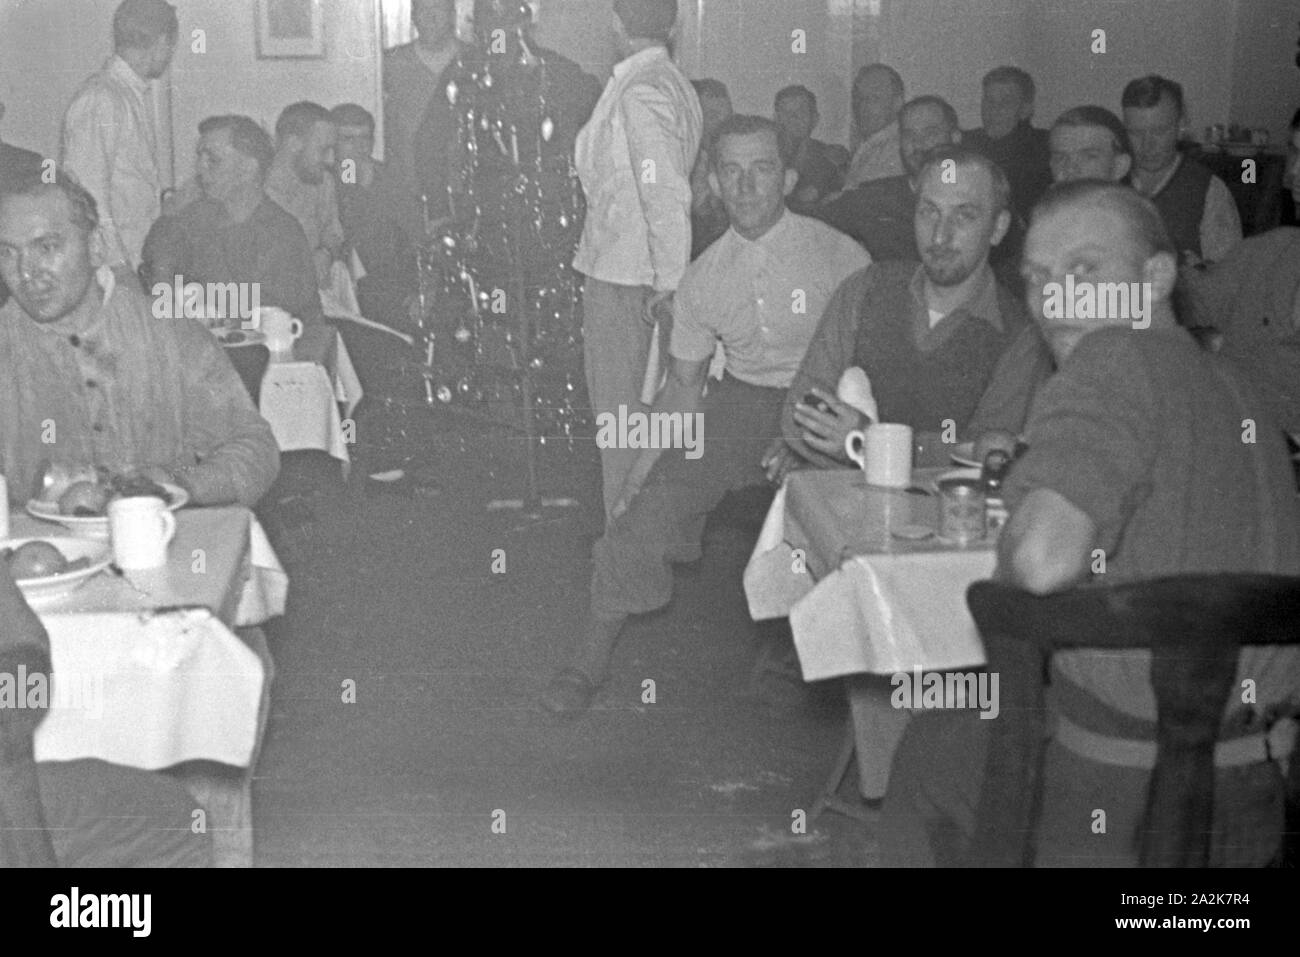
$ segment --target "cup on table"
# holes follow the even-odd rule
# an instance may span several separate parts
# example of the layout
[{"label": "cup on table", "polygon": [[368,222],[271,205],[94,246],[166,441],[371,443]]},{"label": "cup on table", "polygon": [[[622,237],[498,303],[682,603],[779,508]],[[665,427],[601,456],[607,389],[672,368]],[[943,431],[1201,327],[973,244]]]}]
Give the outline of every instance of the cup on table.
[{"label": "cup on table", "polygon": [[176,532],[176,519],[163,500],[154,496],[140,496],[116,499],[108,505],[108,515],[111,541],[115,564],[122,570],[141,570],[161,567],[166,564],[168,546]]},{"label": "cup on table", "polygon": [[303,323],[298,319],[293,317],[286,311],[276,307],[260,307],[253,312],[252,321],[253,327],[265,335],[267,348],[275,357],[280,358],[291,354],[295,343],[303,334]]},{"label": "cup on table", "polygon": [[911,427],[903,424],[884,423],[871,425],[865,430],[853,430],[846,436],[845,449],[850,459],[864,470],[867,484],[888,488],[907,488],[911,483],[913,447],[913,431]]}]

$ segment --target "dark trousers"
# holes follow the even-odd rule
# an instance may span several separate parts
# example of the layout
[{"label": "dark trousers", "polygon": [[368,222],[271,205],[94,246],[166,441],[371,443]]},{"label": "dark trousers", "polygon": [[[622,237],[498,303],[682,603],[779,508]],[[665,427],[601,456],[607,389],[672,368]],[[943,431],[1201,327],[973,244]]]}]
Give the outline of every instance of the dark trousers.
[{"label": "dark trousers", "polygon": [[641,490],[625,513],[607,525],[604,536],[593,547],[594,570],[591,586],[591,609],[594,615],[608,618],[651,611],[668,604],[672,589],[671,563],[697,560],[701,553],[700,543],[706,518],[728,492],[767,482],[760,463],[765,450],[780,432],[780,414],[787,390],[752,386],[727,376],[722,382],[711,382],[703,407],[702,455],[688,459],[683,449],[664,450]]}]

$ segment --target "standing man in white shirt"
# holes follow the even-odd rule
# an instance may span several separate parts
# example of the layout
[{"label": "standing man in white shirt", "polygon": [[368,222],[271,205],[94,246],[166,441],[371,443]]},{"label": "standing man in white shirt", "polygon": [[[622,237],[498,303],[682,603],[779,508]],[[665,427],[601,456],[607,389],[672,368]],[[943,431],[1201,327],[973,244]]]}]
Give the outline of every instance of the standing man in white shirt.
[{"label": "standing man in white shirt", "polygon": [[113,18],[114,53],[100,72],[87,79],[70,102],[63,120],[60,162],[90,192],[98,205],[109,266],[126,265],[135,271],[139,267],[143,245],[150,228],[162,211],[162,177],[158,162],[158,137],[152,81],[162,76],[170,64],[177,42],[178,22],[175,8],[162,0],[122,0]]},{"label": "standing man in white shirt", "polygon": [[[701,107],[691,83],[671,60],[666,45],[676,20],[677,0],[614,0],[614,34],[622,57],[576,144],[576,164],[589,204],[583,233],[573,267],[585,275],[583,328],[586,376],[593,412],[645,411],[639,393],[649,353],[655,314],[670,310],[672,296],[688,263],[691,245],[691,173],[701,141],[703,122]],[[636,450],[608,448],[601,451],[605,509],[611,511],[636,458]]]},{"label": "standing man in white shirt", "polygon": [[[632,462],[602,537],[594,546],[589,615],[566,667],[554,676],[542,698],[543,707],[561,716],[576,716],[587,710],[597,689],[608,678],[611,653],[626,618],[664,607],[672,595],[672,563],[699,558],[705,519],[729,491],[766,483],[762,460],[771,436],[778,434],[782,405],[823,311],[842,282],[870,265],[870,257],[848,236],[786,208],[786,197],[794,190],[798,174],[785,163],[778,126],[767,118],[737,115],[719,125],[712,154],[711,186],[728,211],[730,229],[685,270],[675,301],[668,377],[651,414],[661,423],[680,422],[678,447],[664,448],[662,442],[629,450]],[[725,374],[705,390],[707,371],[719,343],[725,354]]]}]

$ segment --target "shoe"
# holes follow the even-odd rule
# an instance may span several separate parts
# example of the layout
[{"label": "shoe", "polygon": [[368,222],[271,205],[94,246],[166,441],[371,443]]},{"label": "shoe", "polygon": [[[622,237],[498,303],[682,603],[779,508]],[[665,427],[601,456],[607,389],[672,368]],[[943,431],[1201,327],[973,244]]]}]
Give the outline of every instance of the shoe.
[{"label": "shoe", "polygon": [[566,668],[557,673],[551,680],[541,697],[541,705],[551,713],[561,717],[575,717],[589,710],[598,688],[587,675],[573,668]]}]

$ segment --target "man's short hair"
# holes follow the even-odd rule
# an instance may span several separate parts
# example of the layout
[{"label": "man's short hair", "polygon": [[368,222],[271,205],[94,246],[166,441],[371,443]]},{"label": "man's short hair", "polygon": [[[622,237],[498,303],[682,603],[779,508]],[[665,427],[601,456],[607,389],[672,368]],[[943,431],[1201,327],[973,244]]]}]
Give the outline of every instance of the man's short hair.
[{"label": "man's short hair", "polygon": [[1108,130],[1111,134],[1115,152],[1132,156],[1131,141],[1128,132],[1121,119],[1108,109],[1095,105],[1083,105],[1066,111],[1059,116],[1052,126],[1052,130],[1061,127],[1099,127]]},{"label": "man's short hair", "polygon": [[1035,101],[1036,93],[1036,87],[1031,75],[1022,69],[1013,66],[1004,65],[995,68],[986,73],[982,81],[982,88],[995,84],[1014,84],[1019,90],[1023,99],[1029,102]]},{"label": "man's short hair", "polygon": [[47,176],[42,166],[26,168],[6,180],[0,191],[0,207],[8,196],[38,196],[54,191],[61,192],[70,204],[72,222],[88,236],[100,225],[97,204],[91,193],[87,190],[69,173],[60,168],[55,168],[52,179]]},{"label": "man's short hair", "polygon": [[372,137],[374,135],[376,122],[373,114],[358,104],[352,103],[346,103],[335,106],[330,112],[331,121],[338,126],[357,127],[365,128]]},{"label": "man's short hair", "polygon": [[900,111],[900,119],[902,114],[919,107],[931,106],[937,108],[943,114],[945,121],[951,130],[958,130],[960,126],[959,118],[955,109],[944,99],[936,95],[923,95],[914,98],[903,105]]},{"label": "man's short hair", "polygon": [[666,42],[669,38],[677,18],[677,0],[614,0],[614,10],[620,19],[629,38],[638,38]]},{"label": "man's short hair", "polygon": [[888,76],[892,90],[899,97],[905,96],[905,86],[900,74],[893,68],[886,64],[878,62],[863,66],[856,73],[853,84],[853,88],[855,95],[858,86],[868,74],[875,72],[882,72]]},{"label": "man's short hair", "polygon": [[240,115],[221,115],[206,118],[198,126],[200,135],[226,130],[230,132],[231,144],[237,151],[252,158],[257,162],[260,176],[264,179],[274,159],[275,151],[269,135],[255,122],[249,117]]},{"label": "man's short hair", "polygon": [[1148,257],[1159,253],[1178,254],[1162,215],[1154,204],[1129,187],[1107,181],[1086,179],[1059,183],[1050,187],[1032,211],[1030,221],[1031,225],[1042,217],[1068,207],[1102,207],[1118,213],[1124,218],[1133,236],[1147,251]]},{"label": "man's short hair", "polygon": [[299,101],[283,109],[277,120],[275,130],[277,143],[282,145],[289,136],[304,138],[310,135],[313,126],[318,123],[335,123],[331,113],[320,104],[310,101]]},{"label": "man's short hair", "polygon": [[815,113],[817,109],[817,102],[815,94],[804,85],[794,84],[785,87],[778,91],[774,99],[774,107],[778,107],[781,101],[794,97],[803,97],[808,103],[811,110]]},{"label": "man's short hair", "polygon": [[164,0],[123,0],[114,13],[113,22],[114,49],[118,51],[131,49],[139,50],[149,48],[161,37],[176,38],[179,27],[176,9]]},{"label": "man's short hair", "polygon": [[957,144],[940,146],[927,152],[917,178],[918,183],[922,180],[929,169],[951,161],[958,168],[975,166],[985,170],[989,175],[993,186],[994,214],[1011,210],[1011,188],[1005,172],[997,163],[983,154],[969,147]]},{"label": "man's short hair", "polygon": [[719,161],[721,143],[724,138],[730,136],[742,136],[767,133],[772,136],[777,145],[777,151],[784,168],[785,160],[783,152],[780,148],[781,134],[779,126],[770,118],[754,115],[734,114],[718,125],[715,131],[711,156],[713,167],[716,171]]},{"label": "man's short hair", "polygon": [[705,97],[730,100],[729,90],[722,81],[712,78],[704,78],[691,81],[697,95],[701,100]]},{"label": "man's short hair", "polygon": [[1182,118],[1185,114],[1184,92],[1181,84],[1162,76],[1152,74],[1133,80],[1124,89],[1121,102],[1123,108],[1136,108],[1143,109],[1155,107],[1165,98],[1171,99],[1176,107],[1178,116]]}]

